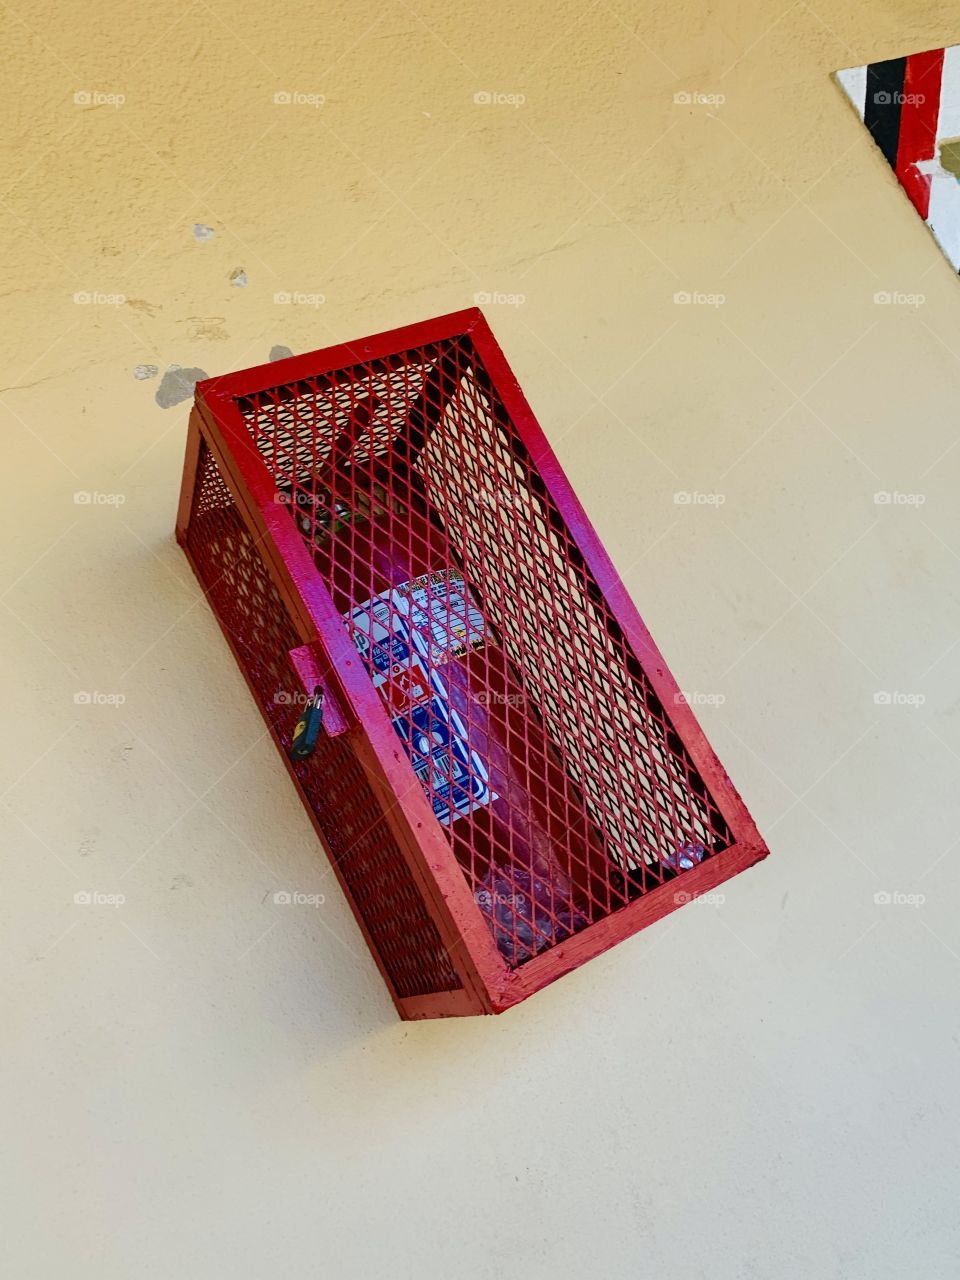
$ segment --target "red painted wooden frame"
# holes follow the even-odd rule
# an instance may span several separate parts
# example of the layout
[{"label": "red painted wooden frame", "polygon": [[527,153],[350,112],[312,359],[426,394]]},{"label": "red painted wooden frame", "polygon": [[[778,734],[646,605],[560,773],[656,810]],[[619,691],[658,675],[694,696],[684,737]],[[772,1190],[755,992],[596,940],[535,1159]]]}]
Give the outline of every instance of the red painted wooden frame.
[{"label": "red painted wooden frame", "polygon": [[[208,450],[256,547],[299,641],[290,658],[307,692],[318,683],[326,695],[325,733],[342,734],[352,750],[460,982],[459,989],[410,996],[399,993],[336,858],[332,863],[403,1019],[500,1012],[766,856],[768,851],[743,803],[702,732],[562,470],[480,310],[469,309],[363,339],[200,382],[191,418],[176,534],[203,585],[208,587],[189,542],[201,450]],[[685,749],[733,837],[727,847],[523,963],[511,968],[499,951],[443,829],[420,786],[410,786],[411,769],[373,685],[288,508],[276,502],[277,485],[252,438],[238,402],[261,393],[466,335],[570,535]],[[284,760],[322,840],[330,842],[284,749]],[[223,631],[243,670],[244,660],[228,627]],[[260,707],[281,749],[276,725]]]}]

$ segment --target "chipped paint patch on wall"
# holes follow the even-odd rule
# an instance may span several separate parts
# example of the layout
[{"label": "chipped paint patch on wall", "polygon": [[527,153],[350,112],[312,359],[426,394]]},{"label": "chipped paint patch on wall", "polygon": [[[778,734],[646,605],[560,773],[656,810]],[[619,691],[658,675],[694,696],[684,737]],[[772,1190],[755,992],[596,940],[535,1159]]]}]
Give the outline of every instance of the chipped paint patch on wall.
[{"label": "chipped paint patch on wall", "polygon": [[836,78],[893,169],[917,211],[929,227],[954,269],[960,272],[960,44],[838,71]]}]

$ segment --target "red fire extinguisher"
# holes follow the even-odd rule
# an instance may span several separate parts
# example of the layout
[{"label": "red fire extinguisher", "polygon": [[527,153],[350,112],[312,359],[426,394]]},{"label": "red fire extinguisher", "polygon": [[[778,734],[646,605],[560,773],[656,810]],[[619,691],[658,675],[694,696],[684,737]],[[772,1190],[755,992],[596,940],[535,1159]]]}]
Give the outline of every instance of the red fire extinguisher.
[{"label": "red fire extinguisher", "polygon": [[[295,518],[392,719],[436,816],[448,828],[455,853],[474,888],[475,898],[505,959],[516,965],[587,924],[592,901],[610,911],[611,871],[600,836],[482,609],[479,598],[452,555],[441,520],[418,473],[400,458],[391,465],[368,450],[355,461],[355,444],[369,426],[375,405],[361,401],[336,441],[329,464],[294,490]],[[579,833],[580,858],[559,854],[570,847],[570,830]],[[522,759],[516,755],[516,743],[524,743]]]}]

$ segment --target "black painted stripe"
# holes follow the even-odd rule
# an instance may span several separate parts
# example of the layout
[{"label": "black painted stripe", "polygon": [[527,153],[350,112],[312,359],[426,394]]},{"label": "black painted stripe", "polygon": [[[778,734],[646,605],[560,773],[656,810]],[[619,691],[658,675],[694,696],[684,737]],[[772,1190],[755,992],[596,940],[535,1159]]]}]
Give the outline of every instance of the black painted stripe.
[{"label": "black painted stripe", "polygon": [[896,167],[903,90],[907,58],[901,57],[868,65],[864,114],[864,122],[892,167]]}]

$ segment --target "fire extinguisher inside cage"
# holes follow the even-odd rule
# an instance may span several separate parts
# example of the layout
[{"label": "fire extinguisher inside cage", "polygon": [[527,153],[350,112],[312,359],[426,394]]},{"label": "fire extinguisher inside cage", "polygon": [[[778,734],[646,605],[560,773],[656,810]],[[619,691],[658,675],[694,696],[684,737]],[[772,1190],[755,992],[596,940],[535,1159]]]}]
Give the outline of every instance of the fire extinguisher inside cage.
[{"label": "fire extinguisher inside cage", "polygon": [[708,745],[561,472],[480,312],[468,311],[356,343],[199,384],[192,421],[178,532],[317,826],[402,1017],[498,1012],[767,854],[751,820]]}]

